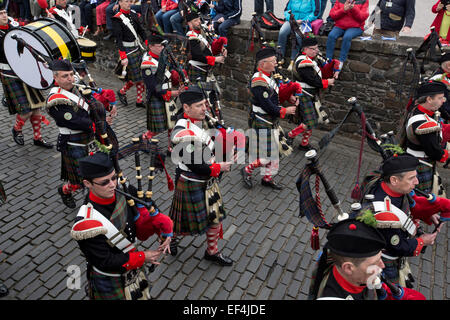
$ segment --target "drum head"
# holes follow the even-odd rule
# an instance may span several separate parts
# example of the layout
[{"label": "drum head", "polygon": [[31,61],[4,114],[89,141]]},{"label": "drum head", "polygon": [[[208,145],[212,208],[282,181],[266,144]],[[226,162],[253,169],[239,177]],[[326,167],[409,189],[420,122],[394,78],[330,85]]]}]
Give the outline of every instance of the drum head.
[{"label": "drum head", "polygon": [[18,42],[11,37],[15,35],[22,39],[28,44],[33,47],[36,51],[45,56],[50,56],[50,53],[45,44],[31,34],[24,30],[18,29],[13,29],[6,34],[4,42],[4,48],[6,59],[14,72],[23,82],[32,87],[38,89],[47,89],[53,84],[54,80],[52,71],[41,62],[38,62],[26,47],[21,55],[18,51]]}]

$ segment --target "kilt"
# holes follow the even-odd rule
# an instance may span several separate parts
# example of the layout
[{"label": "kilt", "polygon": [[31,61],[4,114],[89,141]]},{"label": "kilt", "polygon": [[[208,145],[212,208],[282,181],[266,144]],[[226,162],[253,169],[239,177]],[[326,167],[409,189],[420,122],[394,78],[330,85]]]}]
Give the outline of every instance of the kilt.
[{"label": "kilt", "polygon": [[418,189],[424,192],[428,193],[432,192],[433,184],[433,168],[427,165],[420,163],[419,164],[416,169],[417,173],[417,176],[419,183],[416,187]]},{"label": "kilt", "polygon": [[313,98],[306,95],[299,96],[299,105],[297,108],[296,116],[296,120],[298,120],[298,124],[303,123],[306,125],[308,130],[314,129],[318,123],[318,117],[314,106],[314,102]]},{"label": "kilt", "polygon": [[[139,48],[136,50],[136,47],[132,47],[130,48],[126,47],[125,50],[127,54],[128,63],[127,68],[127,80],[130,81],[134,82],[134,83],[143,81],[141,68],[142,58],[143,54]],[[135,50],[135,52],[134,52],[130,54],[128,53],[134,50]]]},{"label": "kilt", "polygon": [[[176,187],[170,210],[169,217],[174,221],[174,234],[179,235],[193,235],[205,233],[212,223],[211,219],[208,215],[205,200],[206,182],[198,182],[188,180],[182,176],[179,176],[176,183]],[[195,179],[199,179],[197,175],[187,172],[183,172],[182,174],[187,177],[191,177]],[[224,212],[223,220],[226,216]]]},{"label": "kilt", "polygon": [[[81,146],[77,146],[66,144],[64,148],[61,151],[61,179],[65,181],[69,181],[73,184],[83,185],[79,167],[78,160],[83,157],[87,156],[88,152],[87,147]],[[81,133],[79,134],[74,134],[70,135],[70,142],[81,144],[87,144],[93,141],[93,136],[88,133]]]},{"label": "kilt", "polygon": [[[35,89],[28,86],[24,83],[18,78],[7,77],[7,75],[15,76],[12,71],[0,71],[0,79],[2,83],[4,95],[6,99],[8,106],[8,110],[10,114],[25,114],[30,112],[34,109],[39,108],[44,106],[46,100],[43,96],[40,91]],[[33,100],[34,101],[29,101],[26,90],[28,90],[28,93]],[[27,86],[27,89],[24,87]]]},{"label": "kilt", "polygon": [[[274,129],[276,124],[270,124],[256,117],[251,117],[250,124],[251,129],[248,138],[248,145],[249,161],[252,162],[257,159],[267,159],[279,156],[279,145],[274,134]],[[271,117],[267,117],[267,121],[272,122]]]},{"label": "kilt", "polygon": [[123,281],[121,277],[110,277],[99,273],[94,270],[91,270],[89,276],[89,281],[88,283],[90,291],[91,297],[94,300],[125,300],[125,296],[124,287]]},{"label": "kilt", "polygon": [[107,276],[100,273],[93,269],[91,269],[88,277],[88,285],[90,298],[94,300],[149,300],[149,285],[146,276],[143,272],[138,270],[136,271],[141,276],[136,278],[128,284],[125,275],[118,277]]},{"label": "kilt", "polygon": [[151,97],[149,101],[146,102],[147,118],[147,129],[155,133],[160,133],[168,130],[166,110],[164,101],[155,97]]},{"label": "kilt", "polygon": [[191,65],[189,65],[188,74],[188,76],[191,81],[196,84],[199,81],[206,82],[206,80],[208,76],[208,72],[205,72]]}]

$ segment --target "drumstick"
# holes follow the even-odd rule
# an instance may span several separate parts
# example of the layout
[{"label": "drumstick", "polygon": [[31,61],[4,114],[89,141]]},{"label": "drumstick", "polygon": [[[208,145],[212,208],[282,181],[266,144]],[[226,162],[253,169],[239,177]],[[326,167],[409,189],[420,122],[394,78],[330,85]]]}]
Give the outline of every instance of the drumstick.
[{"label": "drumstick", "polygon": [[83,32],[81,36],[81,37],[85,37],[84,36],[87,30],[88,25],[87,27],[87,25],[83,28]]}]

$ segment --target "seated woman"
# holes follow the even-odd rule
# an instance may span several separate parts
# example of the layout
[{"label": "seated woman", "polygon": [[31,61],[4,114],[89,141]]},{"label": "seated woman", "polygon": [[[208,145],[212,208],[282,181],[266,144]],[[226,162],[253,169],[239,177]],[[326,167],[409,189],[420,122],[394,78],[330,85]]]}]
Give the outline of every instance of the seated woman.
[{"label": "seated woman", "polygon": [[445,1],[440,0],[435,4],[433,5],[432,10],[433,13],[437,14],[437,15],[432,24],[431,27],[435,27],[436,32],[438,33],[440,37],[441,43],[445,45],[449,45],[450,39],[449,26],[450,28],[450,4],[444,5]]},{"label": "seated woman", "polygon": [[110,1],[106,0],[98,0],[97,2],[96,11],[97,29],[95,33],[94,32],[94,36],[98,36],[100,34],[106,32],[106,9],[110,3]]},{"label": "seated woman", "polygon": [[215,9],[216,14],[213,20],[214,22],[214,28],[217,34],[222,37],[227,37],[228,32],[229,28],[240,23],[240,19],[242,12],[242,0],[221,0],[216,3],[216,5],[210,7]]},{"label": "seated woman", "polygon": [[172,25],[170,21],[171,16],[177,13],[178,11],[178,1],[170,0],[162,0],[161,3],[161,9],[155,14],[158,24],[162,27],[164,32],[167,33],[172,33],[173,31]]},{"label": "seated woman", "polygon": [[363,33],[365,21],[369,16],[369,12],[368,8],[369,2],[368,0],[337,0],[335,4],[332,8],[329,15],[335,21],[335,25],[328,36],[326,48],[326,58],[332,60],[337,39],[342,36],[343,37],[339,59],[340,63],[339,68],[335,74],[336,79],[346,59],[351,46],[352,39],[359,36]]},{"label": "seated woman", "polygon": [[[310,22],[315,21],[320,10],[320,1],[316,0],[289,0],[285,8],[284,13],[286,21],[282,26],[279,33],[278,40],[278,44],[280,47],[283,57],[285,56],[286,44],[290,36],[291,30],[289,20],[290,16],[289,11],[290,9],[298,25],[303,21],[308,21]],[[296,36],[297,40],[297,46],[291,49],[291,62],[294,60],[298,52],[298,48],[302,48],[301,38],[298,36]]]}]

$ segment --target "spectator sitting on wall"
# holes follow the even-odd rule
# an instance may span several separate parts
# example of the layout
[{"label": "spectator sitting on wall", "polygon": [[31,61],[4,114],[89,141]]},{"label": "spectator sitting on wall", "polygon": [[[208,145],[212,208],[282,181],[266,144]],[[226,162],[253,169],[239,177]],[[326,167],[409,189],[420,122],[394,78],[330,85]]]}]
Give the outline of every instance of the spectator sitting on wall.
[{"label": "spectator sitting on wall", "polygon": [[164,33],[172,33],[173,31],[172,25],[170,21],[171,17],[178,12],[178,1],[170,0],[162,0],[161,3],[161,8],[155,15],[156,19],[158,23],[163,29]]},{"label": "spectator sitting on wall", "polygon": [[400,32],[410,33],[412,25],[414,21],[415,15],[415,0],[380,0],[379,5],[381,10],[380,17],[380,28],[375,28],[373,34],[374,35],[378,35],[390,37],[398,37]]},{"label": "spectator sitting on wall", "polygon": [[222,37],[227,37],[228,30],[231,26],[236,25],[240,23],[240,17],[242,13],[242,0],[219,0],[214,8],[216,14],[213,20],[215,30],[218,35]]}]

